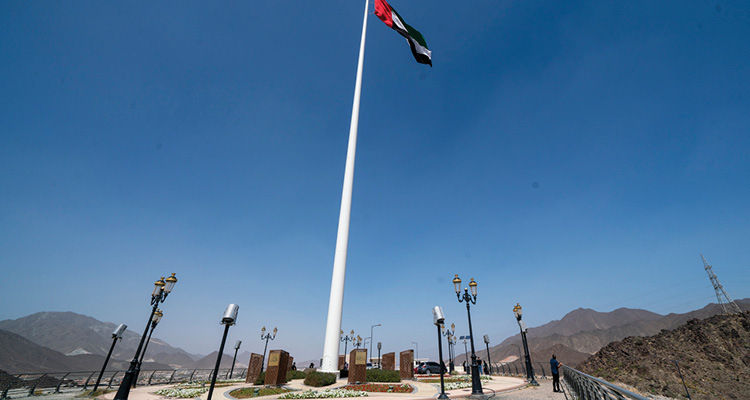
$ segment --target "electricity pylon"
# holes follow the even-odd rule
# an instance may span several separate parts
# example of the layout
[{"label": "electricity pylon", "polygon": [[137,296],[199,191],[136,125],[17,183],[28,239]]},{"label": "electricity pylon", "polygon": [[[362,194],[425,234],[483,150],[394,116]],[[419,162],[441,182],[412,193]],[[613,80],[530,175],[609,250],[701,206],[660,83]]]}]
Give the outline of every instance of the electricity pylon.
[{"label": "electricity pylon", "polygon": [[721,307],[724,314],[740,313],[742,312],[740,308],[727,293],[719,281],[715,273],[713,272],[712,267],[707,261],[705,257],[701,253],[701,257],[706,271],[714,289],[718,302]]}]

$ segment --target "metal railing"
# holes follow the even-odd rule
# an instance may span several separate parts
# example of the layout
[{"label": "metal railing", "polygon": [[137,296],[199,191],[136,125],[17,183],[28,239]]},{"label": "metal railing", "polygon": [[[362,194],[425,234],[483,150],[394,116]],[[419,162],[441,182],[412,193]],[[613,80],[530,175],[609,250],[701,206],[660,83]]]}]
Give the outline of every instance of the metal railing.
[{"label": "metal railing", "polygon": [[[491,366],[493,375],[512,376],[519,376],[526,377],[526,368],[525,361],[520,360],[516,360],[512,362],[500,362],[496,363],[494,361]],[[549,366],[542,362],[532,362],[534,375],[538,379],[551,379],[549,368]]]},{"label": "metal railing", "polygon": [[648,398],[634,393],[603,380],[586,374],[573,368],[563,365],[562,367],[563,378],[568,388],[568,393],[573,395],[575,399],[586,400],[649,400]]},{"label": "metal railing", "polygon": [[[93,371],[34,373],[22,373],[10,374],[0,381],[0,399],[5,399],[90,390],[94,385],[100,371]],[[213,369],[178,369],[174,370],[141,370],[135,386],[157,385],[178,383],[209,382],[213,374]],[[125,373],[125,370],[105,371],[98,388],[105,389],[114,389],[118,387]],[[244,379],[246,374],[246,368],[234,368],[231,379]],[[230,368],[221,368],[217,374],[217,379],[230,379]]]}]

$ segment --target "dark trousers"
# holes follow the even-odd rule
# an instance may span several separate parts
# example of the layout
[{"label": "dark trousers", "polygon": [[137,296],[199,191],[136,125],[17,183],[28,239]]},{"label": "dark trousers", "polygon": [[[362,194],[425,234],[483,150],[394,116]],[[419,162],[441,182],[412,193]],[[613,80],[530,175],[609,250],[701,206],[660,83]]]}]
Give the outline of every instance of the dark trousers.
[{"label": "dark trousers", "polygon": [[553,378],[553,390],[556,391],[560,391],[559,374],[560,373],[554,373],[552,374]]}]

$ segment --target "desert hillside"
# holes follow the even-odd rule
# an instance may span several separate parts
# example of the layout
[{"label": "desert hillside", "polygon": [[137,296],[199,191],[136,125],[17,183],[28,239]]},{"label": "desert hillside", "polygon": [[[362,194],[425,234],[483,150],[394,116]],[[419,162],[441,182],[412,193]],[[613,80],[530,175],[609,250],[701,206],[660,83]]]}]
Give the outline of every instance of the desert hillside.
[{"label": "desert hillside", "polygon": [[655,336],[643,337],[629,337],[621,341],[608,344],[578,367],[583,371],[615,383],[625,383],[643,392],[677,398],[687,398],[673,360],[677,360],[693,400],[738,399],[750,399],[750,312],[731,315],[718,315],[702,320],[694,319],[673,330],[664,330]]}]

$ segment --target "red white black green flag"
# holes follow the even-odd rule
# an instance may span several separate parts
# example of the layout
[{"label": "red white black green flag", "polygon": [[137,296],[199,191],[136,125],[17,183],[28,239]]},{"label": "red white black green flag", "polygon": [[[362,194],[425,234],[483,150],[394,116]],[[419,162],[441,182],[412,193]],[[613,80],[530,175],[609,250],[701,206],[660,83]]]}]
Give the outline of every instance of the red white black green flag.
[{"label": "red white black green flag", "polygon": [[375,0],[375,14],[387,25],[406,38],[410,46],[412,52],[417,62],[424,64],[428,64],[432,67],[431,57],[431,53],[421,33],[406,23],[396,11],[384,0]]}]

